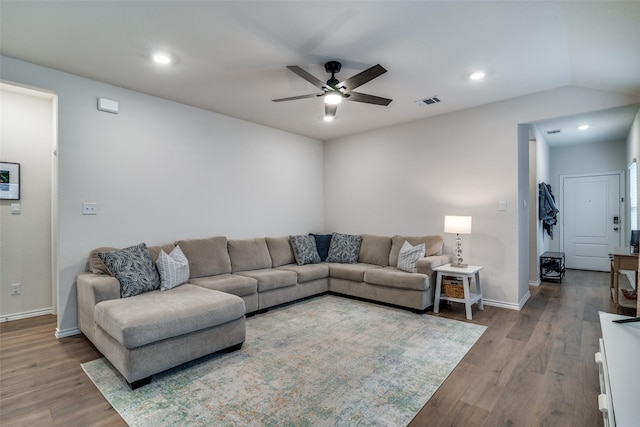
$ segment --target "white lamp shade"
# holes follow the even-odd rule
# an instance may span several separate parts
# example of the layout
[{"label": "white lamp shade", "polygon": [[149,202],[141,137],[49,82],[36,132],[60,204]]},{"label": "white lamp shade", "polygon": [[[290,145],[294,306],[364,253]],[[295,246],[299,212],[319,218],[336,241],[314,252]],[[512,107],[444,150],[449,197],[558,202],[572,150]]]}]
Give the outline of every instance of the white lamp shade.
[{"label": "white lamp shade", "polygon": [[445,216],[444,231],[446,233],[467,234],[471,234],[472,228],[472,216]]}]

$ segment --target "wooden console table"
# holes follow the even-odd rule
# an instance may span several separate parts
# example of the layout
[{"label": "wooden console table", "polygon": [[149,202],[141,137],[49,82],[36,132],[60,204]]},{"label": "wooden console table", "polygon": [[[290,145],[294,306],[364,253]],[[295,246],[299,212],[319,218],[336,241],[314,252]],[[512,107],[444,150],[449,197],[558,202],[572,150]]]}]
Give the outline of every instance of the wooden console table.
[{"label": "wooden console table", "polygon": [[628,247],[622,247],[618,248],[613,248],[611,252],[612,260],[611,278],[612,296],[617,310],[620,306],[628,308],[636,308],[636,301],[624,299],[624,297],[620,298],[619,283],[619,270],[635,271],[635,276],[636,288],[638,285],[639,254],[633,252],[632,248]]}]

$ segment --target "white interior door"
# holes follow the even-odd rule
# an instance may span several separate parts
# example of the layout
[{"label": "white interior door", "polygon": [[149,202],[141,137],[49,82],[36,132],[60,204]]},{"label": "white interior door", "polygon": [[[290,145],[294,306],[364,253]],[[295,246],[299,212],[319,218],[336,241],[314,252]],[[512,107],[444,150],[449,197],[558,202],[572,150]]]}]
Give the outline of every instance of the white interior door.
[{"label": "white interior door", "polygon": [[620,232],[622,228],[620,214],[620,173],[563,178],[563,229],[563,250],[566,256],[566,268],[602,271],[609,271],[610,267],[609,254],[611,248],[620,246]]}]

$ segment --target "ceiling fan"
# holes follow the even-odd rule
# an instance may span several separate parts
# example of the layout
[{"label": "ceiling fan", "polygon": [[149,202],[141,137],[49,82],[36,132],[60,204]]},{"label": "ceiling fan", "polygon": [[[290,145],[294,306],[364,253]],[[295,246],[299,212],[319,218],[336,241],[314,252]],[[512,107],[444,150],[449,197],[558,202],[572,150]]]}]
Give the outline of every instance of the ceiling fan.
[{"label": "ceiling fan", "polygon": [[325,120],[329,121],[333,119],[337,110],[337,106],[343,99],[351,101],[387,106],[393,100],[389,99],[353,91],[356,88],[385,73],[387,70],[378,64],[347,79],[342,82],[335,78],[335,74],[341,70],[341,63],[337,61],[330,61],[325,64],[325,69],[327,73],[331,73],[331,78],[325,83],[298,66],[287,66],[288,69],[292,71],[318,88],[322,90],[322,93],[304,95],[278,99],[274,99],[273,102],[279,102],[318,97],[324,97],[325,105]]}]

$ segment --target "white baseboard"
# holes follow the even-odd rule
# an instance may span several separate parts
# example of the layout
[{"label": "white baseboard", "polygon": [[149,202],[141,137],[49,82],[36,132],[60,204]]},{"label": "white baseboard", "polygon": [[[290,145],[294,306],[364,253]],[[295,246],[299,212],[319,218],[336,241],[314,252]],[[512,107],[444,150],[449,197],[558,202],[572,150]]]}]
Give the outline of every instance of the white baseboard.
[{"label": "white baseboard", "polygon": [[63,338],[76,335],[81,334],[81,331],[77,328],[73,328],[62,330],[61,330],[57,328],[56,329],[55,335],[57,339]]},{"label": "white baseboard", "polygon": [[540,286],[540,282],[541,283],[539,279],[538,279],[534,281],[529,281],[529,285],[532,286]]},{"label": "white baseboard", "polygon": [[488,299],[483,298],[483,302],[485,305],[503,308],[514,310],[521,310],[531,296],[530,291],[526,291],[528,292],[524,295],[519,304],[509,303],[503,301],[499,301]]},{"label": "white baseboard", "polygon": [[0,316],[0,323],[16,320],[24,319],[34,317],[45,315],[49,315],[53,314],[52,308],[46,308],[24,312]]},{"label": "white baseboard", "polygon": [[530,290],[529,292],[528,290],[526,293],[520,301],[518,310],[521,310],[524,306],[531,296]]},{"label": "white baseboard", "polygon": [[520,308],[517,304],[511,303],[507,303],[503,301],[499,301],[487,299],[483,298],[483,304],[485,305],[514,310],[520,310]]}]

